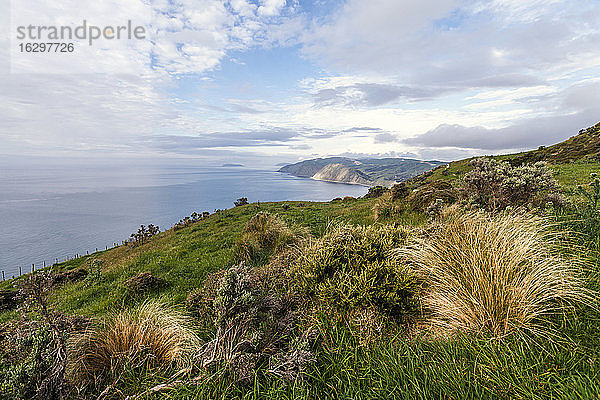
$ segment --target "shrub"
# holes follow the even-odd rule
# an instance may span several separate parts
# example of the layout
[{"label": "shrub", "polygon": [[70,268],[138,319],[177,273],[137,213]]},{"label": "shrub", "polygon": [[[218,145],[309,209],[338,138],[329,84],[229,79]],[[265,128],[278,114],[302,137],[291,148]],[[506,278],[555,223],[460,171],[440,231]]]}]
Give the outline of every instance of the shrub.
[{"label": "shrub", "polygon": [[426,212],[431,205],[440,200],[445,204],[448,205],[455,203],[459,197],[459,193],[449,182],[441,180],[433,180],[433,181],[425,183],[416,188],[407,196],[405,200],[410,210],[417,211]]},{"label": "shrub", "polygon": [[124,284],[128,291],[133,294],[140,294],[148,292],[148,291],[158,289],[166,283],[163,279],[156,277],[150,272],[143,272],[133,276],[127,280]]},{"label": "shrub", "polygon": [[547,194],[557,194],[559,189],[558,184],[544,162],[522,165],[513,167],[507,162],[494,160],[486,158],[480,158],[470,161],[473,169],[464,176],[464,188],[465,194],[471,201],[488,210],[502,210],[509,206],[521,206],[530,204],[537,205],[546,204]]},{"label": "shrub", "polygon": [[160,231],[159,227],[152,224],[150,224],[146,227],[145,225],[141,225],[137,232],[130,235],[130,240],[136,244],[142,244],[146,242],[153,236],[159,233]]},{"label": "shrub", "polygon": [[140,379],[150,370],[154,372],[164,372],[174,366],[182,367],[188,360],[188,356],[197,347],[198,341],[187,318],[180,312],[157,301],[149,301],[136,308],[120,312],[104,319],[82,333],[73,337],[69,342],[69,356],[68,375],[73,382],[84,387],[90,387],[117,383],[129,376],[135,378],[139,375]]},{"label": "shrub", "polygon": [[391,199],[394,200],[398,200],[403,198],[407,196],[410,192],[410,190],[404,182],[395,185],[390,189],[391,195]]},{"label": "shrub", "polygon": [[65,283],[70,283],[78,281],[85,279],[88,275],[89,271],[87,269],[79,267],[81,268],[77,268],[53,274],[53,285],[59,285]]},{"label": "shrub", "polygon": [[267,212],[259,212],[249,220],[245,227],[241,237],[238,243],[238,251],[240,259],[248,263],[255,264],[265,263],[274,253],[301,240],[307,233],[303,230],[293,231],[278,217]]},{"label": "shrub", "polygon": [[8,311],[16,308],[18,304],[17,298],[18,292],[11,290],[0,290],[0,312]]},{"label": "shrub", "polygon": [[237,207],[249,204],[248,201],[249,200],[245,197],[241,197],[243,198],[239,198],[235,201],[234,202],[235,207]]},{"label": "shrub", "polygon": [[391,250],[406,243],[408,232],[403,228],[389,225],[364,227],[352,226],[341,226],[331,230],[321,239],[314,241],[300,252],[293,274],[292,281],[302,292],[335,308],[346,310],[365,307],[374,309],[397,318],[402,318],[413,312],[416,306],[414,295],[418,284],[412,274],[390,255]]},{"label": "shrub", "polygon": [[431,206],[436,207],[435,203],[441,201],[447,205],[455,203],[459,197],[459,193],[457,189],[453,187],[451,183],[441,180],[435,180],[428,182],[419,182],[415,188],[411,190],[403,183],[393,186],[388,193],[380,197],[374,207],[375,218],[382,221],[391,219],[400,215],[405,212],[428,212]]},{"label": "shrub", "polygon": [[469,331],[499,337],[518,331],[540,334],[548,331],[544,322],[549,315],[565,312],[565,305],[585,301],[589,298],[579,279],[572,263],[564,263],[557,254],[556,236],[550,232],[545,221],[532,215],[509,213],[493,216],[477,213],[461,215],[447,211],[445,217],[433,226],[427,237],[421,238],[417,246],[400,250],[399,254],[408,260],[427,286],[423,302],[430,315],[431,326],[444,332]]},{"label": "shrub", "polygon": [[377,198],[384,194],[384,193],[388,191],[388,188],[384,186],[373,186],[369,188],[368,193],[363,197],[368,198]]},{"label": "shrub", "polygon": [[[306,335],[302,334],[295,314],[296,302],[295,298],[287,294],[277,293],[272,290],[272,285],[268,281],[273,278],[271,274],[240,264],[222,271],[211,281],[207,280],[202,290],[194,292],[189,297],[190,307],[203,310],[203,318],[212,317],[214,338],[203,346],[196,359],[201,366],[210,370],[217,378],[226,372],[231,373],[237,383],[249,383],[257,371],[268,367],[268,372],[294,379],[300,377],[308,363],[314,361]],[[301,349],[294,345],[300,341],[304,342]]]},{"label": "shrub", "polygon": [[20,305],[21,319],[3,325],[0,330],[0,397],[10,399],[32,398],[37,399],[59,399],[65,396],[67,387],[64,377],[66,362],[66,339],[69,334],[84,327],[87,322],[84,318],[67,316],[53,310],[46,300],[53,286],[53,276],[47,272],[38,272],[27,276],[17,282],[19,298],[23,301]]},{"label": "shrub", "polygon": [[55,355],[58,349],[57,344],[53,339],[52,331],[45,323],[14,324],[5,327],[2,337],[0,364],[0,397],[6,399],[22,399],[35,397],[39,388],[48,377],[56,360]]}]

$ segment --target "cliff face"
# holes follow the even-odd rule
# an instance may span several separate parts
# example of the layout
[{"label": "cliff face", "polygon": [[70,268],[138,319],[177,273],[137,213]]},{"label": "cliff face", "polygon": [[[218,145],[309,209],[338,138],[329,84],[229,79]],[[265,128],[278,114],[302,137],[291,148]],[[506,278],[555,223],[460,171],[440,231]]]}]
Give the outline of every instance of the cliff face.
[{"label": "cliff face", "polygon": [[332,182],[336,182],[365,185],[369,186],[373,183],[369,178],[369,177],[359,171],[353,170],[342,164],[329,164],[325,166],[312,176],[313,179]]},{"label": "cliff face", "polygon": [[345,157],[331,157],[307,160],[281,167],[278,171],[296,176],[336,182],[358,184],[371,186],[376,185],[382,185],[389,186],[397,182],[403,181],[435,168],[446,163],[435,161],[426,161],[402,158],[390,158],[376,159],[372,158],[358,159],[353,159]]},{"label": "cliff face", "polygon": [[331,157],[323,159],[323,158],[308,160],[293,164],[287,165],[279,169],[279,172],[288,173],[295,176],[311,178],[326,166],[330,164],[340,164],[346,166],[352,165],[354,160],[344,157]]}]

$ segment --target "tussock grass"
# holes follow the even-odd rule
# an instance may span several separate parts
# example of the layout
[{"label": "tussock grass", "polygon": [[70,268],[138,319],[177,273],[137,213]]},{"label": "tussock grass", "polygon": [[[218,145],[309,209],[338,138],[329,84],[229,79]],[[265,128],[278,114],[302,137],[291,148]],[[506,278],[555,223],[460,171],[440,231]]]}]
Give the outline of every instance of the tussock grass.
[{"label": "tussock grass", "polygon": [[118,381],[122,375],[135,370],[160,372],[172,367],[183,367],[188,360],[188,355],[198,346],[198,340],[187,318],[177,310],[169,307],[158,301],[148,301],[137,307],[109,316],[83,333],[73,337],[69,344],[69,359],[68,374],[74,383],[86,385],[112,384]]},{"label": "tussock grass", "polygon": [[416,246],[399,250],[398,254],[404,257],[414,266],[426,285],[423,301],[425,309],[429,314],[431,327],[440,332],[466,331],[501,337],[516,331],[532,333],[537,336],[551,332],[547,320],[549,316],[564,313],[567,308],[578,303],[590,303],[591,295],[585,288],[580,278],[577,263],[565,262],[559,255],[558,239],[544,219],[530,215],[516,212],[492,216],[481,213],[460,214],[451,209],[433,228],[428,236],[419,240]]},{"label": "tussock grass", "polygon": [[259,212],[249,220],[244,229],[241,237],[238,243],[239,249],[239,255],[241,260],[252,264],[258,264],[266,262],[274,253],[288,246],[298,243],[302,237],[308,236],[308,232],[304,229],[298,229],[294,230],[278,217],[267,212]]}]

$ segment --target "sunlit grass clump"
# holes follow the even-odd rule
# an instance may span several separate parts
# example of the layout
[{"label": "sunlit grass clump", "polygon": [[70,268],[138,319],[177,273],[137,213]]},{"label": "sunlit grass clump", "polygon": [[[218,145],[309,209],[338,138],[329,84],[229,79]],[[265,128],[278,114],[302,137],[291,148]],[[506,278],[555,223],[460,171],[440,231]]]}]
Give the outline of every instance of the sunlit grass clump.
[{"label": "sunlit grass clump", "polygon": [[568,307],[578,303],[587,303],[590,296],[582,284],[576,263],[564,261],[558,254],[559,248],[556,235],[542,218],[518,213],[508,213],[492,216],[482,213],[461,214],[449,211],[417,245],[399,252],[415,267],[425,284],[423,303],[433,329],[445,333],[460,331],[472,332],[501,337],[517,331],[532,333],[536,335],[550,332],[548,317],[565,312]]},{"label": "sunlit grass clump", "polygon": [[274,253],[294,244],[307,234],[306,230],[302,229],[291,229],[285,222],[275,215],[265,212],[259,212],[249,220],[245,227],[241,237],[238,243],[240,259],[251,264],[258,264],[266,262]]},{"label": "sunlit grass clump", "polygon": [[104,385],[116,382],[129,374],[133,376],[152,371],[158,373],[172,367],[183,367],[189,359],[189,355],[197,346],[198,340],[187,319],[182,313],[157,301],[148,301],[138,307],[109,316],[83,333],[74,337],[69,344],[70,374],[75,383],[86,385]]}]

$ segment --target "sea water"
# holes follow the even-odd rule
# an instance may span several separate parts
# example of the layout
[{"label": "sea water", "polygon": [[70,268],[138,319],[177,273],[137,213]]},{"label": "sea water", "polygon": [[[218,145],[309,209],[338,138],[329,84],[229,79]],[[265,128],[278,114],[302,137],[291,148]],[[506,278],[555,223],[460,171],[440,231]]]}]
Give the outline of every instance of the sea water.
[{"label": "sea water", "polygon": [[128,238],[142,224],[155,224],[163,230],[192,213],[232,207],[238,197],[247,197],[250,202],[282,201],[286,200],[327,201],[337,197],[365,195],[367,188],[361,186],[331,183],[296,177],[269,170],[259,170],[240,167],[213,167],[186,165],[122,167],[108,165],[92,167],[43,165],[32,167],[2,165],[0,172],[0,271],[4,271],[7,279],[18,274],[20,265],[23,272],[29,272],[33,263],[37,267],[53,264],[54,260],[103,249]]}]

